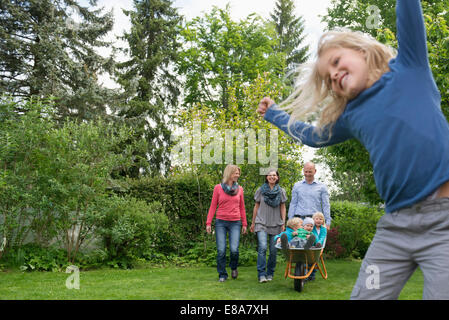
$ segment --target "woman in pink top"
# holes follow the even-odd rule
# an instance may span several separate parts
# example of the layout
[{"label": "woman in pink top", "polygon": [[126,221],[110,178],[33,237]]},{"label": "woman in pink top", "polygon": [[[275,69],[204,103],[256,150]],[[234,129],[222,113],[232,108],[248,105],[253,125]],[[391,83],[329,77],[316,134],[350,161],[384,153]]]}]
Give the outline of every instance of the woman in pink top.
[{"label": "woman in pink top", "polygon": [[244,203],[243,188],[236,183],[240,175],[240,168],[235,165],[227,165],[224,171],[222,183],[218,184],[214,187],[213,195],[206,223],[206,230],[209,235],[212,231],[211,222],[216,213],[215,229],[217,249],[217,270],[219,274],[219,281],[224,282],[228,276],[226,269],[226,237],[229,232],[230,259],[231,277],[236,280],[238,274],[237,270],[239,255],[239,249],[240,231],[242,228],[242,233],[246,233],[247,223]]}]

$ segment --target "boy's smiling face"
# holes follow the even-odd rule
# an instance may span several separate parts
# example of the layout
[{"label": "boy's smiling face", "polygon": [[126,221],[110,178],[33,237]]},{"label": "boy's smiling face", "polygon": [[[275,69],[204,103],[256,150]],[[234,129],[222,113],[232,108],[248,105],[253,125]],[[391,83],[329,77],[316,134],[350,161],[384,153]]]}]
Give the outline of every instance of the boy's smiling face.
[{"label": "boy's smiling face", "polygon": [[353,99],[361,92],[369,87],[369,74],[368,65],[366,61],[365,54],[361,51],[345,48],[335,47],[337,48],[329,48],[322,53],[318,61],[318,72],[320,76],[324,81],[329,89],[330,89],[338,96]]}]

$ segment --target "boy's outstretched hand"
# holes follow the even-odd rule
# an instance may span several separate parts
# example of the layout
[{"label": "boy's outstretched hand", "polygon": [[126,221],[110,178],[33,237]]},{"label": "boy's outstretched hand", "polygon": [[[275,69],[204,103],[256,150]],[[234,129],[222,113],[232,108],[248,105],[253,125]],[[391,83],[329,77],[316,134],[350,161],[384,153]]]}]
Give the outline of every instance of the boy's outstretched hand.
[{"label": "boy's outstretched hand", "polygon": [[265,114],[267,110],[271,105],[275,103],[272,99],[268,97],[264,97],[260,102],[258,108],[257,107],[257,112],[263,117]]}]

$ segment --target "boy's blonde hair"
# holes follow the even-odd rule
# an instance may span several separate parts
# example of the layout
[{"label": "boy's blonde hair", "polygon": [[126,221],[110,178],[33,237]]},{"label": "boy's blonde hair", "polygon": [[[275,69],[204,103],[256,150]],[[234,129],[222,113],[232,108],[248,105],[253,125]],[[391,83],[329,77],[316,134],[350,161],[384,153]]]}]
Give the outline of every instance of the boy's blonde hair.
[{"label": "boy's blonde hair", "polygon": [[369,69],[370,70],[369,81],[370,86],[381,77],[384,73],[390,71],[388,63],[396,54],[393,49],[379,42],[370,36],[362,33],[344,30],[346,31],[331,31],[324,34],[319,38],[317,53],[317,58],[315,62],[311,64],[304,64],[298,68],[299,75],[294,92],[281,103],[280,107],[290,113],[292,113],[288,124],[289,130],[291,125],[295,120],[308,121],[307,116],[315,116],[319,113],[319,119],[317,129],[320,134],[326,126],[329,126],[329,136],[331,136],[332,126],[343,112],[347,103],[347,98],[335,95],[331,88],[321,76],[318,71],[318,61],[325,51],[331,48],[346,48],[364,52]]},{"label": "boy's blonde hair", "polygon": [[312,216],[313,219],[318,216],[319,218],[320,216],[325,223],[325,218],[323,213],[319,212],[315,212]]},{"label": "boy's blonde hair", "polygon": [[227,183],[227,182],[230,178],[233,173],[237,170],[241,173],[241,168],[236,165],[230,164],[226,166],[223,173],[223,177],[222,181],[223,183]]},{"label": "boy's blonde hair", "polygon": [[295,225],[301,225],[303,221],[302,219],[298,217],[293,217],[295,218],[288,219],[287,223],[287,227],[292,228],[292,230]]}]

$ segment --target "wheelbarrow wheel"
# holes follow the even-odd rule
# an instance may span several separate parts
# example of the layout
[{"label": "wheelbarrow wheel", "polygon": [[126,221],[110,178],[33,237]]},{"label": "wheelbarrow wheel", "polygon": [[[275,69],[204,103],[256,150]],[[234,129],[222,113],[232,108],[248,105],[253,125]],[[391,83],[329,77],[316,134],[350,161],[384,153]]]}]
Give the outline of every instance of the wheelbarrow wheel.
[{"label": "wheelbarrow wheel", "polygon": [[[304,263],[296,263],[295,270],[295,276],[304,276],[305,274],[305,268]],[[303,290],[304,284],[304,279],[294,279],[294,289],[299,292],[300,292]]]}]

